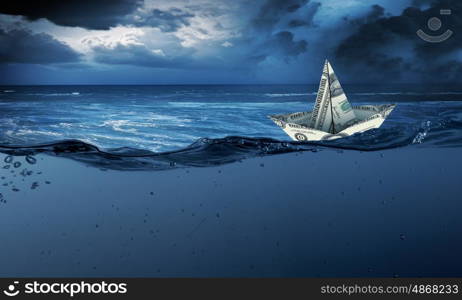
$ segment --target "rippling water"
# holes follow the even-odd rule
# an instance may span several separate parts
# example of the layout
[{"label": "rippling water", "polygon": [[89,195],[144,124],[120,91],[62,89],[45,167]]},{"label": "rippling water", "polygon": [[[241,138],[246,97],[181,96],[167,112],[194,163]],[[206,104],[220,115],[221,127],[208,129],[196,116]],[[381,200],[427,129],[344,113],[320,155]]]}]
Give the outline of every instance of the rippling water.
[{"label": "rippling water", "polygon": [[398,103],[397,107],[381,128],[330,142],[305,144],[290,142],[286,134],[268,119],[266,115],[311,110],[316,96],[317,85],[268,85],[248,86],[20,86],[0,87],[0,143],[4,152],[14,154],[43,152],[58,153],[99,166],[121,169],[163,168],[181,165],[191,165],[202,166],[225,163],[253,156],[295,151],[319,149],[319,146],[361,150],[371,150],[418,145],[422,147],[460,147],[462,143],[462,89],[456,86],[439,86],[425,87],[413,85],[387,86],[344,86],[352,105],[375,103]]}]

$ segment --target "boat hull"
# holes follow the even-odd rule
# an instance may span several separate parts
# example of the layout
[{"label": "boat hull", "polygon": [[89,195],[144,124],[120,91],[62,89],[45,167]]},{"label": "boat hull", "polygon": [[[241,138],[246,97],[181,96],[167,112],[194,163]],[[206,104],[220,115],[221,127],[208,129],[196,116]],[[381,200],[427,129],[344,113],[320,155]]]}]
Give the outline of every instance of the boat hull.
[{"label": "boat hull", "polygon": [[268,117],[295,141],[312,141],[331,140],[345,137],[372,129],[379,128],[394,108],[395,104],[387,104],[385,105],[373,105],[355,106],[353,109],[359,121],[354,124],[335,134],[333,134],[311,128],[306,125],[311,115],[311,111],[307,112],[303,112],[281,115],[272,115]]}]

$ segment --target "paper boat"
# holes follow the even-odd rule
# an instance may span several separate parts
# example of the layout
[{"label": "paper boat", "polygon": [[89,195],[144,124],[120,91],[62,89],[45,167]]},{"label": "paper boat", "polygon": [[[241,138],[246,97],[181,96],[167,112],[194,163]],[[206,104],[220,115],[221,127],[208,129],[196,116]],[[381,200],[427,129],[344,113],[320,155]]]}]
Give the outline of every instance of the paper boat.
[{"label": "paper boat", "polygon": [[285,114],[273,115],[267,116],[272,120],[288,134],[294,141],[309,141],[330,140],[344,137],[376,128],[379,128],[394,108],[394,104],[373,105],[351,106],[330,64],[326,59],[316,100],[313,111],[299,112]]}]

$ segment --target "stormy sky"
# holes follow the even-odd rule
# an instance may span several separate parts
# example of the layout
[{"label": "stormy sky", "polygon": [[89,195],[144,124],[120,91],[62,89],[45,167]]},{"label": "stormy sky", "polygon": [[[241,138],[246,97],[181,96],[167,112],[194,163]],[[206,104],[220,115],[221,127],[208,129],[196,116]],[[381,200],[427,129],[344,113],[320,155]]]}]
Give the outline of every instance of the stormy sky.
[{"label": "stormy sky", "polygon": [[[0,84],[191,84],[318,83],[323,62],[326,58],[330,60],[342,82],[351,83],[419,83],[460,82],[462,66],[462,0],[241,0],[230,1],[214,0],[101,0],[97,1],[87,0],[49,1],[45,3],[16,0],[0,6]],[[445,42],[431,44],[419,38],[416,33],[420,29],[433,36],[438,36],[450,29],[454,34]],[[441,27],[430,29],[427,24],[432,17],[441,19]],[[440,15],[440,9],[451,9],[451,15]]]}]

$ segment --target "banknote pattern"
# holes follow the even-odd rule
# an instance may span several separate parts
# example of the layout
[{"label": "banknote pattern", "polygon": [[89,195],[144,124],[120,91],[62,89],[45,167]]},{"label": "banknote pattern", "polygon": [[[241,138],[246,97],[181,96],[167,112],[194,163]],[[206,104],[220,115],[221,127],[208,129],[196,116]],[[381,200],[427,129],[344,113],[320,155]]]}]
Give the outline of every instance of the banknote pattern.
[{"label": "banknote pattern", "polygon": [[312,128],[334,134],[339,132],[355,123],[357,119],[353,110],[330,63],[326,60],[324,67],[319,90],[313,112],[309,124]]},{"label": "banknote pattern", "polygon": [[394,108],[394,104],[351,106],[330,63],[326,60],[324,65],[316,100],[312,111],[273,115],[268,116],[276,125],[282,128],[293,140],[301,142],[310,141],[332,140],[345,137],[372,129],[379,128]]},{"label": "banknote pattern", "polygon": [[327,109],[328,108],[330,99],[329,100],[328,73],[328,66],[326,60],[323,70],[318,91],[317,96],[311,117],[308,126],[312,128],[325,131],[329,131],[322,128],[326,125],[328,130],[331,125],[329,124],[325,124],[326,117],[331,117],[327,115],[329,113]]}]

